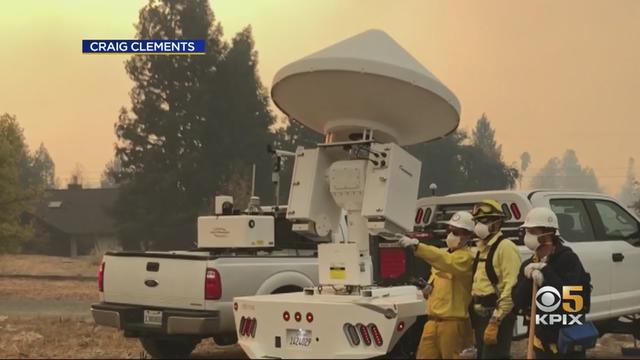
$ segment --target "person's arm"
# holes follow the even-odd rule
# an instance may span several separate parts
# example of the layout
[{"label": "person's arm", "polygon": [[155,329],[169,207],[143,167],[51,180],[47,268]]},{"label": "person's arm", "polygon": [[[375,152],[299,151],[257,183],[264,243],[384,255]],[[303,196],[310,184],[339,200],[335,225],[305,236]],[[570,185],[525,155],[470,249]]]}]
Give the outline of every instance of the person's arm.
[{"label": "person's arm", "polygon": [[531,262],[531,258],[522,264],[519,271],[517,280],[516,284],[513,288],[512,293],[512,299],[514,306],[518,311],[522,311],[526,310],[530,308],[531,304],[532,287],[533,283],[531,279],[527,279],[524,274],[524,268]]},{"label": "person's arm", "polygon": [[467,253],[462,251],[455,251],[450,253],[443,249],[437,248],[437,247],[419,243],[415,251],[415,255],[427,262],[439,270],[457,275],[470,271],[474,259]]},{"label": "person's arm", "polygon": [[501,320],[513,310],[512,289],[516,284],[521,263],[520,253],[515,244],[508,240],[505,240],[496,250],[494,260],[494,267],[501,283],[502,287],[497,287],[498,295],[497,306],[494,311],[493,316]]},{"label": "person's arm", "polygon": [[582,277],[584,270],[578,256],[572,251],[567,251],[559,258],[554,261],[561,265],[556,271],[553,266],[546,266],[540,270],[543,276],[543,286],[550,286],[554,287],[560,291],[562,291],[562,286],[569,285],[582,285]]}]

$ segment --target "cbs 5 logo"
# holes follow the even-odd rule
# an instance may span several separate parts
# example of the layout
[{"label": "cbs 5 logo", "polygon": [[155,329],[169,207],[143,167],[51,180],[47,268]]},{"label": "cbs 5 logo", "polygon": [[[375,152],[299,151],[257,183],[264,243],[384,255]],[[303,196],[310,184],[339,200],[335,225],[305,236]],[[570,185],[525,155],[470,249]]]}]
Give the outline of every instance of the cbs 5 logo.
[{"label": "cbs 5 logo", "polygon": [[562,297],[556,288],[549,286],[544,286],[537,291],[536,296],[536,304],[539,309],[544,312],[555,312],[562,304],[562,310],[566,313],[576,313],[582,311],[584,307],[584,300],[581,294],[583,290],[583,286],[562,286]]}]

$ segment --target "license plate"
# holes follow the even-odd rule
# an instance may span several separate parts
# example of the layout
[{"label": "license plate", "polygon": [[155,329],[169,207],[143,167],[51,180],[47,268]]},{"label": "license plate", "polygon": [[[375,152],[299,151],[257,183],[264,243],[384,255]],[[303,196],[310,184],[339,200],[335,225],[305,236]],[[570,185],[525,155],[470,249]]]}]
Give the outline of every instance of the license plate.
[{"label": "license plate", "polygon": [[162,324],[162,311],[150,310],[144,310],[144,324],[151,325],[161,326]]},{"label": "license plate", "polygon": [[312,335],[311,330],[295,329],[287,329],[287,347],[309,347],[311,343],[312,339]]}]

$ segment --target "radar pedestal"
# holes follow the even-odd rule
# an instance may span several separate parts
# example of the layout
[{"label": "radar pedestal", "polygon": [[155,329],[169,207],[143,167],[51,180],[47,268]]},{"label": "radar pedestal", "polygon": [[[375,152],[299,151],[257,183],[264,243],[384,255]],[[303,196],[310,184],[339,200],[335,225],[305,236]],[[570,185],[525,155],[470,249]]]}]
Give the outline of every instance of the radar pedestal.
[{"label": "radar pedestal", "polygon": [[[385,355],[426,308],[424,298],[414,286],[379,287],[374,283],[369,235],[389,236],[412,229],[421,171],[421,162],[404,150],[402,146],[441,138],[454,131],[459,123],[460,104],[452,92],[390,37],[381,31],[371,30],[338,43],[285,66],[275,76],[271,92],[274,103],[291,118],[324,135],[326,140],[315,149],[297,148],[286,217],[293,223],[293,230],[318,242],[318,285],[301,293],[236,298],[239,310],[235,313],[236,326],[242,326],[243,319],[255,319],[269,330],[247,337],[239,336],[239,343],[250,357],[311,358],[361,358]],[[347,230],[340,227],[341,216],[346,216]],[[306,324],[298,311],[308,311]],[[296,324],[287,314],[296,311]]]},{"label": "radar pedestal", "polygon": [[[319,245],[320,282],[324,285],[371,285],[368,234],[403,232],[412,228],[412,215],[418,192],[421,163],[399,146],[437,139],[455,130],[459,122],[459,104],[455,96],[432,74],[384,32],[371,30],[343,41],[285,66],[276,74],[272,89],[272,97],[276,105],[291,118],[325,135],[325,142],[314,149],[298,149],[294,169],[287,216],[298,230],[321,241],[332,242],[331,234],[341,231],[338,227],[340,214],[346,212],[348,227],[347,244]],[[360,274],[350,274],[351,269],[361,269]]]}]

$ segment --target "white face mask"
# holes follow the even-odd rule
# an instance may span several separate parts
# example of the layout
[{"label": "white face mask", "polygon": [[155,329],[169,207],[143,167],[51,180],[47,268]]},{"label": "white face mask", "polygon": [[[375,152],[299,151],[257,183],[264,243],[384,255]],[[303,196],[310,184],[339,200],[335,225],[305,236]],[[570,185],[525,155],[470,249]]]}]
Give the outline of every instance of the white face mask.
[{"label": "white face mask", "polygon": [[533,251],[536,251],[539,246],[541,245],[539,241],[539,237],[553,234],[554,233],[549,233],[537,235],[530,234],[529,232],[526,232],[523,240],[526,247]]},{"label": "white face mask", "polygon": [[475,224],[474,230],[475,234],[479,237],[479,239],[483,240],[487,238],[491,235],[489,227],[490,224],[484,224],[479,222]]},{"label": "white face mask", "polygon": [[461,241],[461,239],[459,236],[455,236],[454,234],[450,232],[447,236],[445,241],[449,249],[454,249],[458,247]]}]

